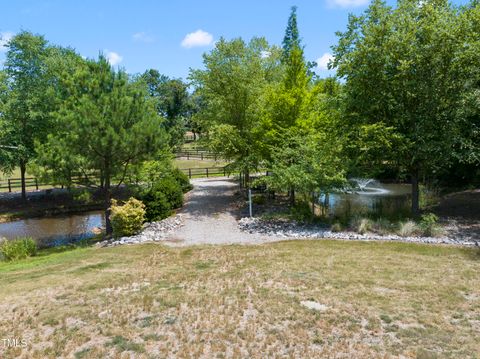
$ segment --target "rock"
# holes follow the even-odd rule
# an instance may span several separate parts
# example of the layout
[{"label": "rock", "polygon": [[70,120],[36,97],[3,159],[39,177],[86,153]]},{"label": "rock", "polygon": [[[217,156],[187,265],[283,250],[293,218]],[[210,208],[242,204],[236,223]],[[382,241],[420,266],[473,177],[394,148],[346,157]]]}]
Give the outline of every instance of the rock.
[{"label": "rock", "polygon": [[325,311],[329,309],[327,306],[317,302],[309,300],[305,301],[301,301],[300,304],[310,309],[318,311]]}]

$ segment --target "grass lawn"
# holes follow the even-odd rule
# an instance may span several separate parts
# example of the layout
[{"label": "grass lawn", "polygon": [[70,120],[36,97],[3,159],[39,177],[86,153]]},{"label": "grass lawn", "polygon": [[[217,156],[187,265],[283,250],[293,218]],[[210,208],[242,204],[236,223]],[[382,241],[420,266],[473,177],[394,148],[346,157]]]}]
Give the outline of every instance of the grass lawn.
[{"label": "grass lawn", "polygon": [[[386,358],[403,356],[409,358],[479,358],[480,351],[480,253],[473,249],[395,243],[326,241],[294,241],[256,246],[208,246],[185,248],[168,248],[158,244],[149,244],[100,249],[84,248],[41,256],[13,264],[0,263],[2,286],[0,293],[0,338],[24,339],[28,343],[25,349],[0,347],[0,358],[74,357],[78,358],[125,357],[232,358],[242,357],[257,358],[275,357]],[[300,303],[310,299],[327,307],[320,311],[307,308]]]},{"label": "grass lawn", "polygon": [[184,159],[174,159],[174,164],[180,169],[196,168],[200,168],[223,167],[228,163],[221,161],[206,160],[192,159],[188,160]]}]

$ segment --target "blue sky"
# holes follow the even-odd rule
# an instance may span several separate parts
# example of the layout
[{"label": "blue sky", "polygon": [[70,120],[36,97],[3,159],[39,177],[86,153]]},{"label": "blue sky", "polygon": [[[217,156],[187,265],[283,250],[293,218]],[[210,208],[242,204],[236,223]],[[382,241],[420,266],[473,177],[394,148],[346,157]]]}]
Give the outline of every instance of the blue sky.
[{"label": "blue sky", "polygon": [[[14,1],[0,0],[0,32],[4,39],[23,29],[44,35],[51,43],[75,48],[82,56],[97,57],[100,51],[106,54],[114,65],[123,67],[130,73],[142,72],[149,68],[155,68],[168,76],[186,78],[190,68],[202,67],[202,53],[211,49],[215,40],[222,36],[228,39],[239,37],[249,39],[254,36],[265,36],[270,43],[281,44],[291,5],[297,5],[299,30],[305,46],[305,55],[308,60],[327,59],[330,52],[330,46],[336,42],[335,32],[345,29],[349,13],[362,13],[368,4],[368,0],[244,0],[240,1],[216,0],[193,1],[177,0],[164,1],[144,0],[131,1],[121,0],[86,0]],[[4,58],[4,49],[0,39],[0,63]],[[328,71],[322,67],[316,70],[320,75],[327,75]],[[463,3],[467,0],[456,0]],[[326,61],[319,61],[324,65]]]}]

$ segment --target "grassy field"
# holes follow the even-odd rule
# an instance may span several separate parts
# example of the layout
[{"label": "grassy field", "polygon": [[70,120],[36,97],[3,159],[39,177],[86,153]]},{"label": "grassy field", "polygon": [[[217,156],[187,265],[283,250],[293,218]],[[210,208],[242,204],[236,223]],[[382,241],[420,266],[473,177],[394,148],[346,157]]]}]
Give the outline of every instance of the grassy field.
[{"label": "grassy field", "polygon": [[[59,357],[92,358],[106,357],[251,358],[281,357],[310,358],[318,357],[339,358],[478,358],[480,354],[480,252],[471,249],[391,243],[370,243],[331,241],[295,241],[256,246],[220,246],[181,248],[169,248],[155,244],[100,249],[86,248],[41,256],[14,264],[0,263],[2,286],[0,293],[0,338],[15,338],[26,340],[27,348],[0,348],[0,358],[26,357],[31,358]],[[302,301],[313,301],[325,306],[319,311],[302,306]]]},{"label": "grassy field", "polygon": [[192,159],[188,160],[184,159],[176,159],[175,158],[174,163],[177,167],[181,169],[196,168],[203,168],[220,167],[224,167],[227,163],[220,161],[206,160]]}]

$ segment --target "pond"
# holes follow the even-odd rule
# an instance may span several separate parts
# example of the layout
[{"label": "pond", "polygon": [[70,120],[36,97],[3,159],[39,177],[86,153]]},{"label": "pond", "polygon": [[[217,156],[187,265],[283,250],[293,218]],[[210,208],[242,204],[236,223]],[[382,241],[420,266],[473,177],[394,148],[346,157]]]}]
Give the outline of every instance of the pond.
[{"label": "pond", "polygon": [[405,217],[410,214],[411,202],[411,184],[391,184],[383,183],[370,179],[354,179],[357,184],[356,188],[346,192],[332,193],[327,196],[323,195],[319,198],[319,202],[324,205],[325,210],[328,215],[338,217],[349,217],[354,214],[362,215],[371,215],[376,217],[399,218]]},{"label": "pond", "polygon": [[39,247],[49,247],[63,245],[77,242],[81,240],[93,237],[97,228],[104,228],[105,220],[103,211],[92,211],[86,213],[51,217],[24,219],[4,223],[0,223],[0,238],[14,239],[20,237],[33,237],[37,242]]}]

